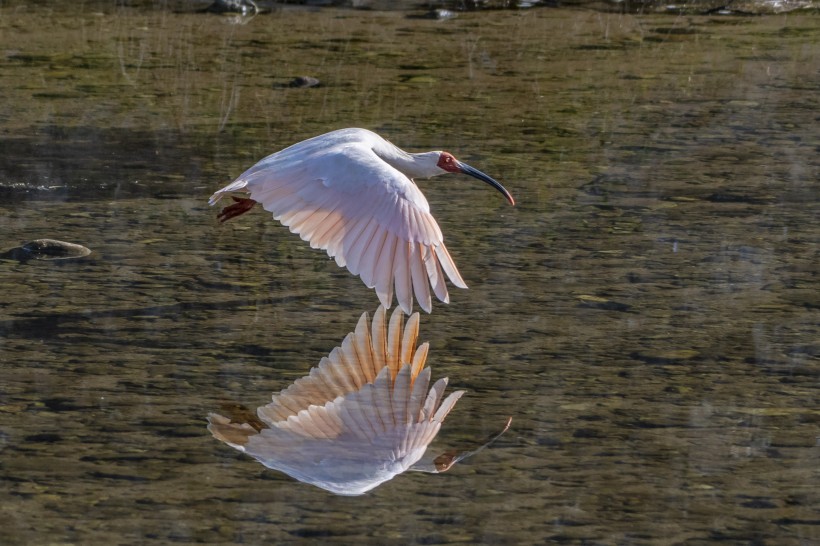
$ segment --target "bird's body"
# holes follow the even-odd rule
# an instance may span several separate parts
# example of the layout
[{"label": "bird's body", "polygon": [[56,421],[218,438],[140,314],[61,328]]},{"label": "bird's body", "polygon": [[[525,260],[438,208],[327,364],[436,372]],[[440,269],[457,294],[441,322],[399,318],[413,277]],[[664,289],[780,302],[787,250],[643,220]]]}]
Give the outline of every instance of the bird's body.
[{"label": "bird's body", "polygon": [[237,192],[250,194],[250,199],[235,199],[235,203],[222,211],[219,218],[224,221],[244,213],[258,202],[277,219],[316,248],[325,249],[338,265],[361,277],[367,287],[374,288],[383,306],[390,308],[394,291],[402,309],[410,315],[414,293],[422,309],[431,312],[431,290],[443,302],[449,302],[445,276],[457,287],[467,288],[444,244],[441,230],[430,212],[429,204],[413,180],[453,172],[469,174],[494,186],[513,204],[513,199],[500,184],[488,176],[458,161],[448,152],[407,153],[370,131],[363,129],[341,129],[303,141],[266,157],[211,197],[210,204],[215,204],[224,195]]},{"label": "bird's body", "polygon": [[428,446],[436,436],[444,419],[464,392],[456,391],[444,397],[447,379],[440,379],[431,385],[431,370],[426,365],[428,344],[416,345],[419,327],[419,314],[413,314],[404,326],[403,313],[397,309],[387,323],[384,307],[379,307],[369,328],[366,313],[362,315],[355,330],[307,375],[275,395],[270,403],[257,409],[258,418],[234,419],[211,413],[208,417],[209,429],[216,438],[253,457],[269,468],[283,472],[299,480],[342,495],[359,495],[407,470],[443,473],[456,462],[473,454],[490,443],[508,428],[509,421],[500,433],[472,450],[449,450],[439,455],[425,455]]}]

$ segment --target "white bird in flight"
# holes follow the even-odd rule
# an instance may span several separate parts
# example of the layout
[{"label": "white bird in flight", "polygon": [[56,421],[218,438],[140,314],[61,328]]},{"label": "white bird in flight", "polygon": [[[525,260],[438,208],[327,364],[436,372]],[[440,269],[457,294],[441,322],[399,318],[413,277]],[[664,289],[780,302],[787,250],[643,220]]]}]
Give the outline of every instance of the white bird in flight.
[{"label": "white bird in flight", "polygon": [[447,173],[464,173],[487,183],[500,191],[513,206],[515,200],[500,183],[482,172],[459,161],[448,152],[407,153],[373,132],[364,129],[350,128],[330,132],[298,143],[264,158],[231,183],[211,196],[209,204],[213,205],[225,195],[235,192],[249,193],[250,199],[233,197],[235,203],[224,208],[217,217],[223,222],[247,212],[258,202],[278,220],[316,248],[325,249],[338,265],[359,276],[369,288],[375,288],[381,304],[387,308],[391,306],[394,290],[399,304],[408,315],[412,312],[413,292],[421,308],[429,313],[432,308],[430,287],[440,301],[450,303],[444,274],[459,288],[467,288],[444,244],[441,230],[430,212],[428,202],[415,183],[414,178],[425,178]]},{"label": "white bird in flight", "polygon": [[443,421],[465,391],[456,391],[444,398],[447,378],[439,379],[430,388],[431,370],[425,364],[429,346],[425,343],[416,348],[419,323],[419,313],[412,314],[403,329],[404,315],[399,308],[393,313],[387,326],[385,308],[380,306],[373,317],[372,328],[368,329],[367,313],[362,315],[354,332],[347,335],[341,346],[337,347],[304,377],[272,397],[272,402],[257,409],[258,418],[233,419],[213,413],[208,415],[209,429],[214,437],[251,456],[269,468],[283,472],[294,478],[340,495],[360,495],[405,471],[444,472],[457,462],[483,449],[507,430],[510,419],[499,433],[468,450],[448,450],[436,455],[426,455],[427,448],[437,434]]}]

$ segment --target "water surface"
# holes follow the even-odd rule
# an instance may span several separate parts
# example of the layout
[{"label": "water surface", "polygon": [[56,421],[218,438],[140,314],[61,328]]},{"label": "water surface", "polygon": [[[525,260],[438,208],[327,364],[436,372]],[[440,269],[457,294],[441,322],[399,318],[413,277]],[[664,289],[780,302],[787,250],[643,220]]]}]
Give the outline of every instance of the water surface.
[{"label": "water surface", "polygon": [[[294,543],[317,540],[350,543],[804,544],[820,541],[818,329],[818,28],[816,15],[749,18],[637,16],[554,10],[472,13],[445,21],[409,19],[401,12],[283,9],[238,26],[227,17],[124,7],[72,9],[0,7],[0,230],[3,250],[40,237],[82,243],[94,252],[84,260],[0,264],[0,385],[1,543]],[[206,198],[261,157],[303,138],[348,125],[368,127],[411,151],[443,148],[502,181],[518,199],[514,209],[483,185],[455,175],[420,182],[470,290],[451,289],[451,302],[422,317],[421,340],[430,340],[434,377],[449,376],[452,389],[468,389],[439,436],[445,444],[493,433],[512,415],[512,429],[489,449],[443,475],[403,475],[362,497],[339,498],[266,469],[209,437],[204,416],[229,400],[256,407],[318,362],[378,301],[371,290],[261,212],[219,226]],[[287,82],[304,74],[322,80],[318,88],[290,89]]]}]

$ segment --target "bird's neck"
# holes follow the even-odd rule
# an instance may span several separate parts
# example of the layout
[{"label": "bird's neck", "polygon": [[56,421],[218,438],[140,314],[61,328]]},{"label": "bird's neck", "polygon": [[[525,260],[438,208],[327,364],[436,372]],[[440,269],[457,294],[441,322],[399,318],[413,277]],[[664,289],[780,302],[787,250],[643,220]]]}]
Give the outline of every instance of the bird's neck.
[{"label": "bird's neck", "polygon": [[408,153],[390,144],[390,147],[385,147],[374,150],[381,159],[407,176],[412,179],[417,178],[426,178],[440,174],[444,172],[436,166],[440,152]]}]

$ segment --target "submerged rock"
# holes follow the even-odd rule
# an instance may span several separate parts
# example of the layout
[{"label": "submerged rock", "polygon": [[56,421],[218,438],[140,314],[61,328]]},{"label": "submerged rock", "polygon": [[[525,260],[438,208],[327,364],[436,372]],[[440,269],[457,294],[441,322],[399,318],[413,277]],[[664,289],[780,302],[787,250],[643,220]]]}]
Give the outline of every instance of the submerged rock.
[{"label": "submerged rock", "polygon": [[298,76],[289,82],[288,87],[295,88],[307,88],[316,87],[320,85],[321,83],[319,79],[309,76]]},{"label": "submerged rock", "polygon": [[6,251],[0,254],[0,259],[11,259],[23,262],[30,260],[57,260],[81,258],[89,255],[92,251],[84,246],[77,244],[51,239],[37,239]]},{"label": "submerged rock", "polygon": [[453,11],[447,9],[439,8],[437,9],[433,9],[421,15],[408,15],[407,17],[411,19],[423,19],[444,20],[451,19],[457,17],[457,14]]},{"label": "submerged rock", "polygon": [[205,11],[213,13],[233,13],[240,14],[244,16],[255,15],[259,12],[259,9],[253,0],[215,0]]},{"label": "submerged rock", "polygon": [[289,88],[298,89],[318,87],[322,85],[322,82],[317,78],[304,75],[291,78],[292,79],[280,79],[272,84],[273,88],[285,89]]}]

